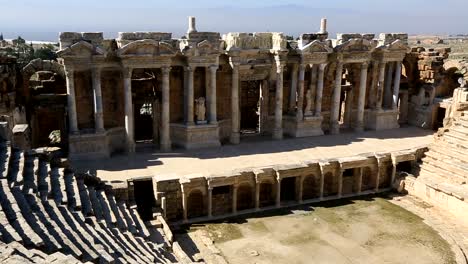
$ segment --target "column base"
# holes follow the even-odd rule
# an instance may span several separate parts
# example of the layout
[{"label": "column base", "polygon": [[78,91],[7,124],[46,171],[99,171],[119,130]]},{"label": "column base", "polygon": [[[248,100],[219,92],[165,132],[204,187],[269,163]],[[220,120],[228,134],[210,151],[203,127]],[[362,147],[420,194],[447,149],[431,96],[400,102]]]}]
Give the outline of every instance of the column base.
[{"label": "column base", "polygon": [[283,139],[283,129],[281,128],[279,129],[274,129],[273,132],[272,138],[276,140],[280,140]]},{"label": "column base", "polygon": [[340,134],[340,126],[339,122],[332,122],[330,125],[330,134],[334,135],[339,134]]},{"label": "column base", "polygon": [[219,138],[219,126],[210,124],[198,125],[190,125],[192,126],[181,124],[171,124],[171,132],[172,142],[176,145],[182,147],[186,149],[191,149],[213,147],[217,147],[221,146]]},{"label": "column base", "polygon": [[319,116],[318,117],[314,116],[307,116],[302,120],[298,121],[295,116],[284,116],[284,131],[286,135],[297,138],[301,137],[322,136],[324,133],[322,129],[322,125],[323,117]]},{"label": "column base", "polygon": [[97,133],[74,135],[69,135],[69,155],[71,159],[78,160],[98,159],[102,159],[109,158],[111,154],[115,152],[119,152],[127,149],[127,146],[125,136],[125,129],[121,127],[122,128],[115,128],[107,130],[101,133]]},{"label": "column base", "polygon": [[233,144],[239,144],[240,142],[240,133],[238,132],[232,132],[230,136],[230,143]]},{"label": "column base", "polygon": [[388,109],[390,110],[379,109],[381,110],[373,110],[369,111],[369,115],[367,119],[367,122],[366,127],[373,130],[383,130],[390,129],[399,128],[400,126],[398,122],[398,110]]},{"label": "column base", "polygon": [[172,145],[171,142],[167,142],[169,143],[162,143],[160,147],[162,151],[167,151],[165,152],[170,151],[171,151],[172,147],[170,146]]}]

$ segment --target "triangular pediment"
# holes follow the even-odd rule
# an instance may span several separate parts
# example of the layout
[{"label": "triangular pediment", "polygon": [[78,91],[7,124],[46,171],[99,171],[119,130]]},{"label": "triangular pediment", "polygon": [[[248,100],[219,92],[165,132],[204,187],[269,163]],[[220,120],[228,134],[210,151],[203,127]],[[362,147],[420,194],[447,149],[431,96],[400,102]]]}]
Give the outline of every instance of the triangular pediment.
[{"label": "triangular pediment", "polygon": [[401,50],[408,51],[409,49],[409,48],[407,44],[400,40],[397,40],[393,42],[392,43],[387,45],[387,50],[390,51],[403,51]]},{"label": "triangular pediment", "polygon": [[330,53],[333,51],[332,48],[327,45],[327,43],[322,42],[318,40],[315,40],[301,48],[301,52],[304,53],[310,53],[323,52]]},{"label": "triangular pediment", "polygon": [[370,52],[374,50],[376,46],[376,42],[365,39],[361,39],[357,38],[355,39],[351,39],[343,43],[336,46],[335,49],[338,52]]},{"label": "triangular pediment", "polygon": [[84,41],[79,41],[64,49],[57,52],[58,56],[61,57],[67,56],[80,57],[89,57],[95,55],[105,55],[106,53],[104,50],[99,47],[97,47],[88,42]]},{"label": "triangular pediment", "polygon": [[139,40],[131,42],[124,46],[119,49],[118,54],[120,56],[153,56],[170,55],[174,55],[175,52],[171,44],[165,42],[148,39],[143,40]]}]

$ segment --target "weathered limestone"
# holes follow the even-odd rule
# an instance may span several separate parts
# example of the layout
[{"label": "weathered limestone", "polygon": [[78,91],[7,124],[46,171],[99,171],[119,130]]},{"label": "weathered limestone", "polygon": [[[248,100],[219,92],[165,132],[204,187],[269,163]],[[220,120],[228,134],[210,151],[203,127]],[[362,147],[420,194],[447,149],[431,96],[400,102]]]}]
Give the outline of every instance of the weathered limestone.
[{"label": "weathered limestone", "polygon": [[273,139],[283,139],[283,80],[284,62],[282,62],[283,58],[279,57],[281,56],[277,54],[275,59],[277,64],[276,75],[277,73],[275,100],[275,114],[273,134]]},{"label": "weathered limestone", "polygon": [[95,128],[96,132],[102,132],[104,131],[103,110],[102,98],[101,83],[101,69],[99,68],[93,68],[92,71],[92,81],[94,98],[94,102],[95,124]]},{"label": "weathered limestone", "polygon": [[239,111],[240,113],[239,104],[239,63],[231,58],[232,73],[232,77],[231,98],[231,114],[232,112],[231,121],[231,127],[230,142],[233,144],[240,144],[240,126]]},{"label": "weathered limestone", "polygon": [[299,65],[297,64],[293,64],[291,74],[291,84],[289,98],[289,111],[290,113],[294,113],[296,109],[297,94],[298,80],[298,75]]},{"label": "weathered limestone", "polygon": [[338,60],[336,67],[335,86],[333,90],[332,103],[330,122],[330,133],[333,134],[339,134],[340,126],[339,122],[339,118],[340,112],[339,113],[340,105],[341,87],[342,83],[342,79],[343,63],[339,61]]},{"label": "weathered limestone", "polygon": [[208,99],[209,97],[209,110],[210,108],[209,115],[209,123],[212,124],[217,124],[217,108],[216,91],[217,87],[216,86],[216,72],[219,66],[213,65],[209,67],[210,71],[210,93]]},{"label": "weathered limestone", "polygon": [[77,117],[76,106],[75,91],[74,76],[74,72],[73,68],[67,68],[66,72],[67,94],[68,94],[67,99],[69,111],[68,114],[69,118],[70,132],[71,134],[75,134],[79,133],[78,126]]},{"label": "weathered limestone", "polygon": [[194,93],[194,89],[193,85],[194,79],[194,71],[195,69],[191,66],[189,66],[184,69],[186,73],[187,80],[185,83],[185,87],[184,94],[186,102],[185,101],[186,109],[185,118],[187,126],[188,125],[194,125],[194,100],[195,102]]},{"label": "weathered limestone", "polygon": [[367,76],[368,64],[364,62],[361,66],[361,70],[360,83],[359,92],[358,105],[356,122],[355,129],[358,132],[362,132],[364,129],[364,118],[365,102],[366,94]]},{"label": "weathered limestone", "polygon": [[401,75],[402,67],[400,62],[396,62],[395,74],[394,78],[393,91],[392,104],[392,108],[393,110],[397,110],[399,98],[400,84]]},{"label": "weathered limestone", "polygon": [[322,100],[324,84],[324,72],[326,65],[327,64],[320,64],[319,67],[318,76],[318,80],[316,96],[315,109],[315,115],[316,117],[320,117],[321,115],[322,104]]},{"label": "weathered limestone", "polygon": [[124,89],[125,99],[124,103],[125,107],[124,106],[125,112],[125,124],[126,134],[127,146],[127,150],[131,153],[135,151],[134,132],[134,118],[133,114],[132,91],[131,78],[133,69],[129,68],[125,68],[123,72],[124,80]]},{"label": "weathered limestone", "polygon": [[381,62],[379,64],[379,70],[377,92],[377,102],[376,109],[381,111],[383,102],[384,94],[384,90],[385,72],[385,63]]},{"label": "weathered limestone", "polygon": [[171,69],[170,67],[163,67],[162,70],[163,75],[162,98],[162,109],[161,128],[162,126],[161,133],[161,149],[164,151],[168,151],[171,149],[170,128],[170,105],[169,101],[170,97],[170,80],[169,76]]},{"label": "weathered limestone", "polygon": [[302,64],[300,64],[299,67],[299,78],[298,91],[297,108],[296,117],[298,122],[302,121],[304,116],[303,113],[304,90],[304,82],[306,65]]}]

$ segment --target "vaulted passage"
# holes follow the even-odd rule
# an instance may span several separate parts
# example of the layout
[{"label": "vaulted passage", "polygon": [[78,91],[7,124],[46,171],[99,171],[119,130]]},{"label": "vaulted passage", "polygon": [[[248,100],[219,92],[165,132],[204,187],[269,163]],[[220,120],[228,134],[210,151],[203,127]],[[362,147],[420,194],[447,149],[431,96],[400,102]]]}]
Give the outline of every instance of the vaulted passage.
[{"label": "vaulted passage", "polygon": [[240,106],[241,114],[241,134],[255,134],[260,132],[260,81],[245,81],[241,83],[241,96],[240,100],[241,108]]},{"label": "vaulted passage", "polygon": [[221,215],[229,213],[232,211],[232,186],[221,186],[219,187],[214,187],[212,191],[212,214],[215,215]]},{"label": "vaulted passage", "polygon": [[285,178],[281,180],[281,201],[295,201],[296,199],[296,177],[288,177],[290,178]]},{"label": "vaulted passage", "polygon": [[254,206],[253,192],[254,188],[247,184],[243,184],[238,187],[237,192],[237,210],[244,210],[253,208]]},{"label": "vaulted passage", "polygon": [[372,168],[366,167],[363,168],[362,177],[362,191],[374,190],[376,186],[376,173],[373,173],[371,169]]},{"label": "vaulted passage", "polygon": [[205,205],[203,193],[199,190],[195,190],[190,193],[188,197],[187,208],[187,212],[188,218],[200,217],[204,215],[204,207],[205,209],[204,203]]},{"label": "vaulted passage", "polygon": [[153,220],[153,212],[152,208],[156,206],[153,188],[152,178],[147,180],[134,181],[134,186],[135,200],[137,205],[138,211],[143,221]]},{"label": "vaulted passage", "polygon": [[334,173],[329,172],[324,175],[324,197],[329,196],[337,195],[338,191],[337,182],[333,174]]}]

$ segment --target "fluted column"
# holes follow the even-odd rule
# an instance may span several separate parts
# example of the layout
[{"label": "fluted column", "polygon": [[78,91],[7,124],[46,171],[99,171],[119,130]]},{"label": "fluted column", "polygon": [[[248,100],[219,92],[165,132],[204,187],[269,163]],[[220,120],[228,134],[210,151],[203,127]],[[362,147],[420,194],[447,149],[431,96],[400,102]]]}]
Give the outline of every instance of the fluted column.
[{"label": "fluted column", "polygon": [[299,66],[298,64],[294,64],[292,65],[291,78],[291,84],[289,98],[289,113],[294,113],[296,106],[296,101],[297,97],[296,95],[297,91],[298,79],[298,70]]},{"label": "fluted column", "polygon": [[342,79],[343,63],[339,61],[337,63],[336,70],[335,83],[335,87],[333,91],[332,103],[330,121],[330,133],[333,134],[339,134],[340,130],[339,118],[340,114],[340,107],[341,91]]},{"label": "fluted column", "polygon": [[165,151],[169,151],[171,149],[170,130],[170,73],[171,67],[163,67],[162,70],[163,77],[162,80],[162,102],[161,134],[160,141],[161,150]]},{"label": "fluted column", "polygon": [[102,95],[101,86],[101,69],[99,68],[93,67],[92,70],[92,83],[94,99],[94,103],[95,125],[95,131],[98,132],[102,132],[104,131],[103,110]]},{"label": "fluted column", "polygon": [[377,101],[376,108],[377,110],[381,110],[382,108],[384,91],[385,73],[385,62],[380,62],[379,65],[379,75],[378,79],[377,96]]},{"label": "fluted column", "polygon": [[320,64],[318,68],[318,79],[316,96],[315,101],[316,99],[315,106],[315,111],[314,115],[317,117],[321,116],[322,101],[324,84],[324,72],[326,65],[327,64]]},{"label": "fluted column", "polygon": [[217,124],[217,104],[216,91],[217,87],[216,82],[216,74],[218,67],[217,65],[213,65],[209,67],[210,71],[210,84],[209,105],[209,110],[210,108],[209,115],[209,123],[212,124]]},{"label": "fluted column", "polygon": [[392,109],[395,110],[397,109],[398,105],[399,94],[401,77],[401,71],[402,69],[401,62],[396,62],[396,66],[394,80],[393,98],[392,103]]},{"label": "fluted column", "polygon": [[305,73],[306,65],[305,65],[301,63],[299,66],[299,76],[298,89],[297,94],[298,92],[297,101],[297,107],[296,118],[298,122],[302,121],[303,119],[303,111],[304,91],[304,85]]},{"label": "fluted column", "polygon": [[240,144],[240,121],[239,114],[240,116],[239,101],[239,63],[232,63],[232,76],[231,99],[231,129],[230,142],[233,144]]},{"label": "fluted column", "polygon": [[129,68],[123,68],[124,82],[124,93],[125,97],[124,101],[125,117],[125,122],[126,136],[128,152],[132,153],[135,151],[134,132],[134,121],[133,110],[132,95],[131,78],[133,69]]},{"label": "fluted column", "polygon": [[185,66],[185,74],[187,78],[186,82],[185,83],[186,86],[184,95],[186,108],[184,109],[186,110],[185,117],[186,125],[194,125],[194,72],[195,68],[191,66],[187,66],[186,68]]},{"label": "fluted column", "polygon": [[361,66],[360,84],[359,91],[358,105],[356,122],[355,129],[358,132],[362,132],[364,129],[364,120],[365,104],[367,81],[368,63],[363,63]]},{"label": "fluted column", "polygon": [[278,63],[277,68],[276,92],[275,97],[275,116],[274,123],[273,138],[276,139],[282,139],[283,137],[282,118],[283,120],[283,77],[284,65]]},{"label": "fluted column", "polygon": [[69,124],[69,130],[70,134],[78,134],[79,130],[78,129],[78,125],[76,107],[75,91],[74,84],[74,72],[73,68],[67,67],[66,68],[66,75],[67,97],[68,112]]}]

